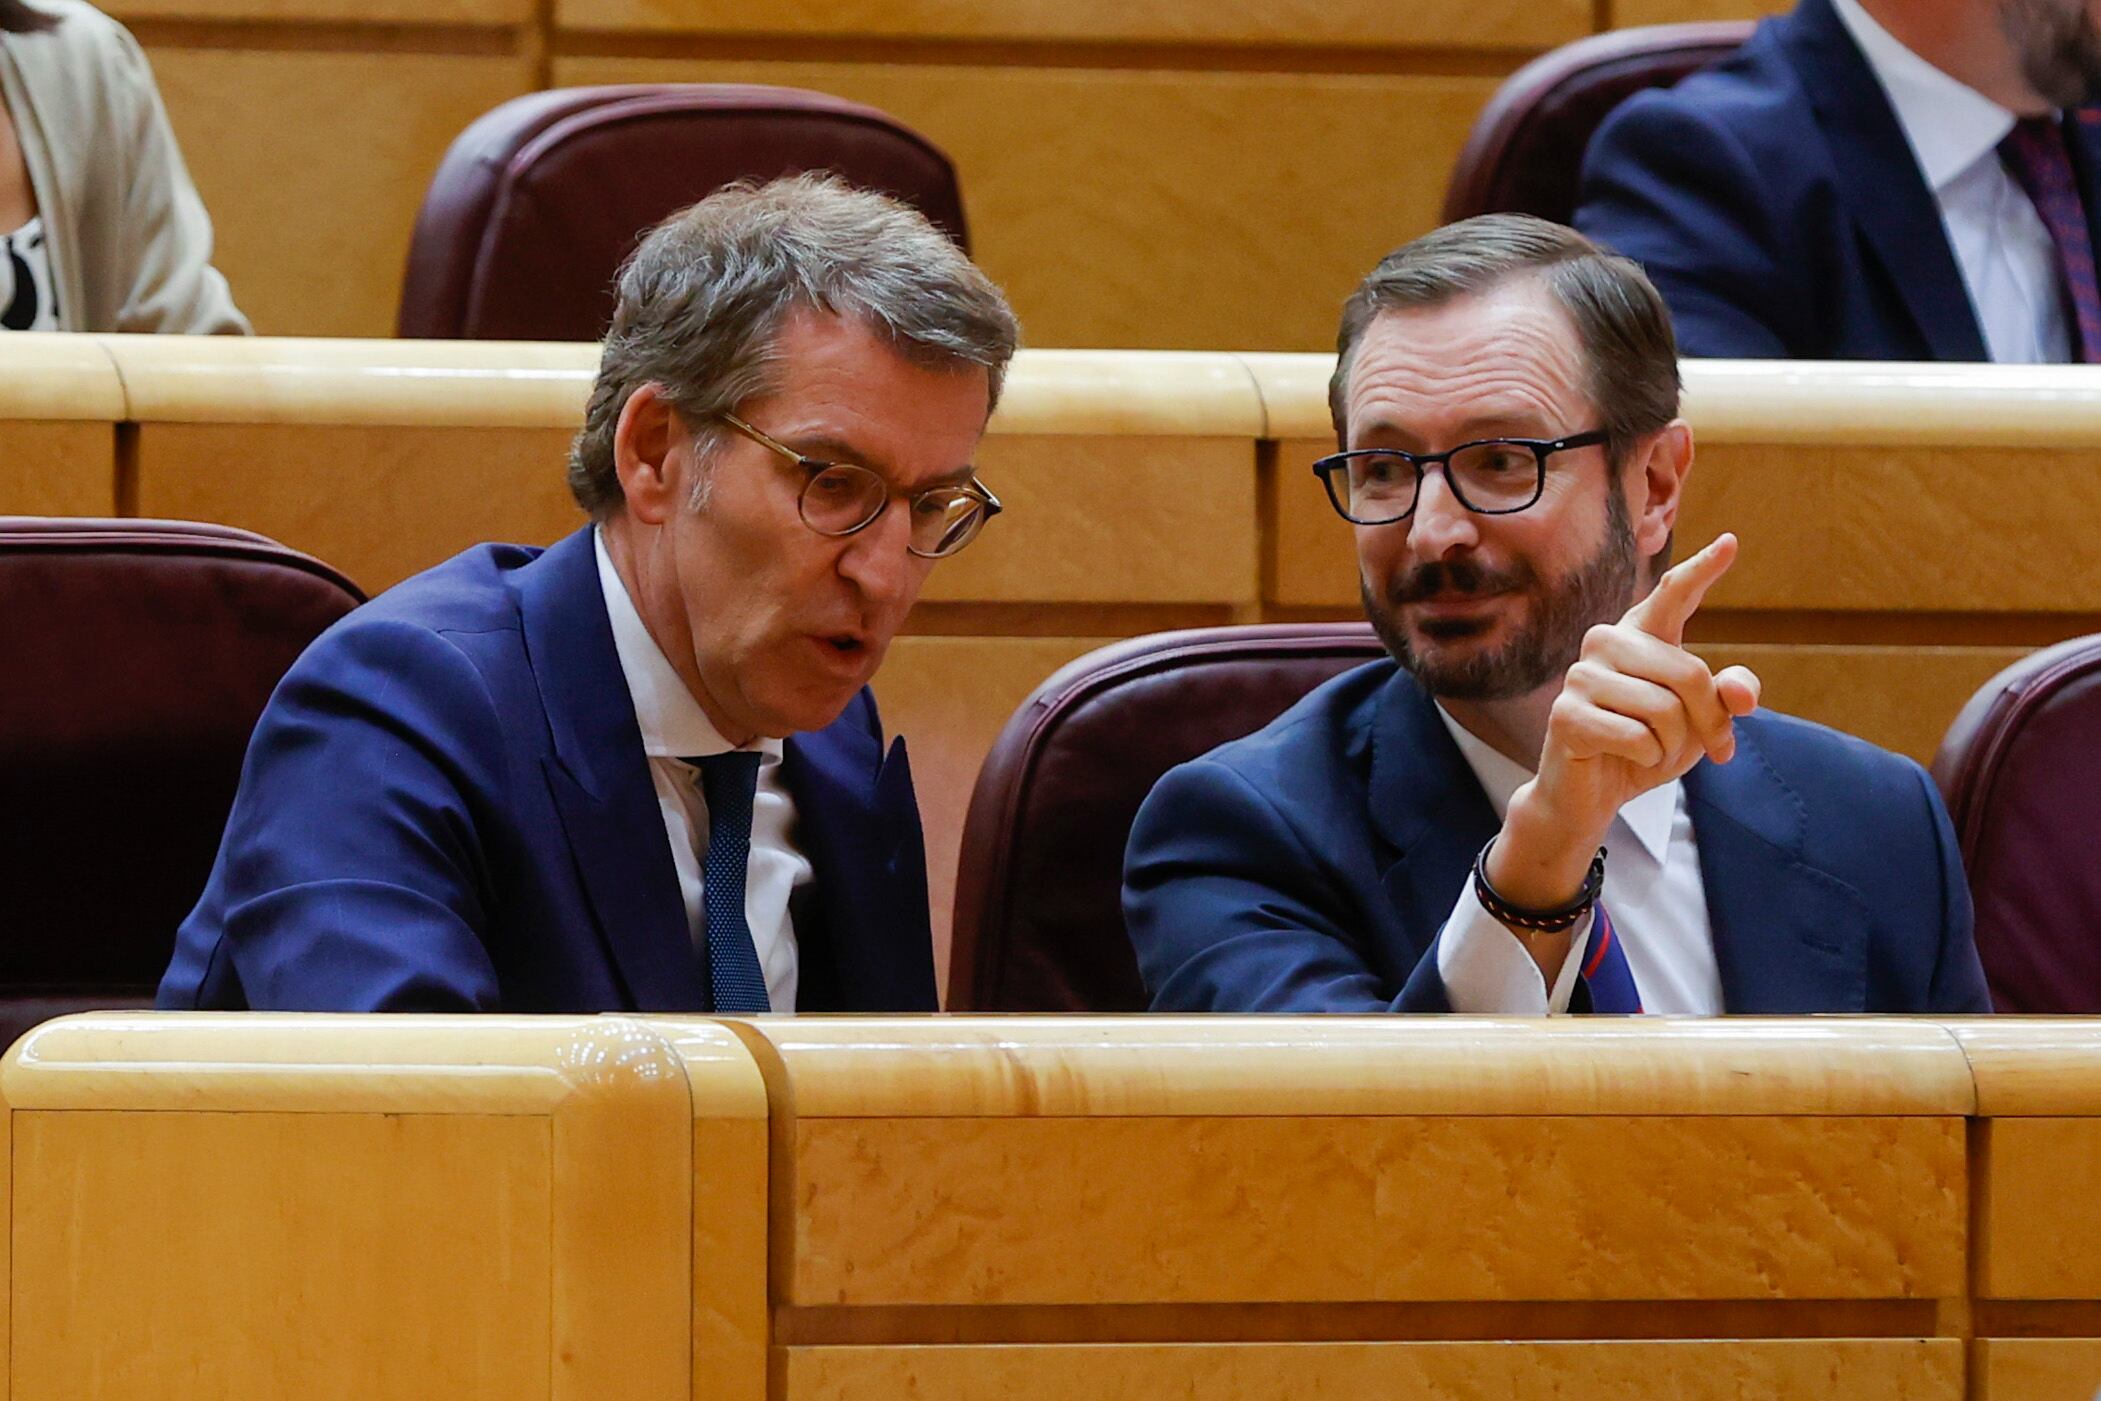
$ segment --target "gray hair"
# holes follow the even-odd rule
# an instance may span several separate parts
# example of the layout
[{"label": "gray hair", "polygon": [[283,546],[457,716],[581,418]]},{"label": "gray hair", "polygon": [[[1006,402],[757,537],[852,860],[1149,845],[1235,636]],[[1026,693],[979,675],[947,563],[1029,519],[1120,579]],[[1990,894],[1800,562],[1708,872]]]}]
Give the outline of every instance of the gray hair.
[{"label": "gray hair", "polygon": [[718,191],[655,227],[626,261],[617,279],[617,304],[582,427],[571,448],[567,481],[578,504],[595,518],[610,514],[624,502],[614,463],[614,429],[633,391],[654,381],[681,417],[715,441],[714,417],[774,387],[777,335],[790,312],[808,308],[860,321],[914,362],[944,369],[985,368],[989,377],[988,414],[996,404],[1020,333],[1012,311],[999,289],[919,212],[887,196],[853,188],[832,175],[804,174],[757,185],[741,182]]},{"label": "gray hair", "polygon": [[1340,446],[1347,447],[1346,393],[1357,344],[1372,321],[1383,312],[1434,308],[1467,295],[1484,293],[1520,276],[1540,276],[1571,319],[1585,360],[1589,395],[1601,418],[1610,461],[1622,463],[1638,438],[1677,418],[1681,386],[1674,333],[1666,305],[1639,265],[1569,228],[1522,214],[1489,214],[1439,228],[1393,251],[1367,276],[1346,303],[1338,336],[1338,360],[1329,388],[1330,410]]}]

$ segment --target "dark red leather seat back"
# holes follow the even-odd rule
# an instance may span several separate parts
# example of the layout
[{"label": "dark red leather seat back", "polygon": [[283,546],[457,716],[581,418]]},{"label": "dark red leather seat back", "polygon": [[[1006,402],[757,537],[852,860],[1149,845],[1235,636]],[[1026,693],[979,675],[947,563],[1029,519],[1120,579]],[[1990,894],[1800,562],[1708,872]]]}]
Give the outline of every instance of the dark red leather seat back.
[{"label": "dark red leather seat back", "polygon": [[1448,184],[1443,216],[1446,223],[1489,212],[1525,212],[1560,223],[1569,223],[1574,211],[1583,156],[1590,139],[1612,109],[1640,90],[1670,85],[1729,54],[1748,38],[1754,26],[1748,22],[1711,22],[1632,28],[1586,37],[1541,56],[1504,82],[1474,123]]},{"label": "dark red leather seat back", "polygon": [[2080,1014],[2101,1013],[2101,636],[2087,636],[2041,650],[1992,678],[1964,707],[1943,742],[1933,767],[1955,824],[1976,908],[1978,951],[1999,1011]]},{"label": "dark red leather seat back", "polygon": [[765,180],[793,172],[831,170],[858,187],[883,191],[911,204],[967,249],[961,194],[951,161],[925,138],[876,109],[811,92],[759,85],[672,84],[561,89],[512,99],[476,121],[452,144],[427,191],[413,236],[397,326],[403,337],[585,341],[600,339],[612,316],[614,274],[645,232],[669,215],[736,179]]},{"label": "dark red leather seat back", "polygon": [[245,531],[173,521],[0,518],[0,829],[0,1043],[39,1021],[72,1010],[147,1005],[170,956],[177,926],[196,901],[210,870],[251,729],[277,681],[311,640],[363,599],[349,580],[317,561]]},{"label": "dark red leather seat back", "polygon": [[1167,769],[1262,727],[1323,681],[1386,653],[1366,624],[1298,624],[1172,632],[1116,644],[1075,661],[1048,679],[1007,724],[984,763],[969,809],[962,844],[946,1004],[951,1010],[1128,1012],[1144,1010],[1148,1002],[1122,919],[1120,889],[1125,842],[1140,804]]}]

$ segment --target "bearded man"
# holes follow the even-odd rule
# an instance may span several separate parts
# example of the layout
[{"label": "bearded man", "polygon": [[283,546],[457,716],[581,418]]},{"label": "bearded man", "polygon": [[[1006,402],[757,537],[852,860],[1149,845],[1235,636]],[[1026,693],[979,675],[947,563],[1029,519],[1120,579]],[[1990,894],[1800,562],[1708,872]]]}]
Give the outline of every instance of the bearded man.
[{"label": "bearded man", "polygon": [[1248,1012],[1987,1012],[1956,841],[1936,790],[1918,765],[1831,730],[1758,710],[1759,680],[1741,666],[1715,673],[1681,645],[1684,625],[1737,552],[1729,534],[1666,570],[1692,453],[1667,310],[1639,268],[1567,229],[1523,216],[1487,216],[1433,232],[1387,257],[1347,303],[1330,397],[1341,451],[1314,464],[1339,514],[1353,523],[1366,610],[1393,656],[1327,682],[1266,728],[1169,772],[1141,808],[1126,857],[1124,909],[1155,1010]]},{"label": "bearded man", "polygon": [[1586,157],[1576,227],[1642,263],[1671,307],[1682,352],[1697,356],[2037,363],[2101,361],[2101,292],[2096,289],[2093,214],[2101,170],[2101,44],[2094,0],[1802,0],[1791,14],[1768,22],[1730,60],[1675,87],[1630,99],[1601,128]]}]

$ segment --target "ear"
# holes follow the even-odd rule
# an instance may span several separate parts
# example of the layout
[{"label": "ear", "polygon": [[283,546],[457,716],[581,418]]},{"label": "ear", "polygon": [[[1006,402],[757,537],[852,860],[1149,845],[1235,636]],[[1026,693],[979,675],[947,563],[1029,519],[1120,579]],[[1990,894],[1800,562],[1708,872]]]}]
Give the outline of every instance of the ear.
[{"label": "ear", "polygon": [[613,439],[614,464],[629,516],[645,524],[662,525],[672,518],[683,499],[682,472],[690,467],[676,451],[683,438],[676,417],[660,386],[650,381],[632,391],[622,408]]},{"label": "ear", "polygon": [[1685,482],[1693,461],[1693,438],[1688,424],[1678,418],[1651,435],[1646,445],[1636,451],[1627,469],[1627,501],[1638,554],[1644,559],[1656,556],[1666,545],[1674,531]]}]

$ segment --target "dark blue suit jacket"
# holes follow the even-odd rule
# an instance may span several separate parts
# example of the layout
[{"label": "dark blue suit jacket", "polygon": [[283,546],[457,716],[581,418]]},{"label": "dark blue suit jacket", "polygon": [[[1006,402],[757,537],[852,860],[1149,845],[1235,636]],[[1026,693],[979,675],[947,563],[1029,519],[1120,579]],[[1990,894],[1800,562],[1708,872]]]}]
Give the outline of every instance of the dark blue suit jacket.
[{"label": "dark blue suit jacket", "polygon": [[[1393,663],[1382,660],[1327,682],[1266,728],[1169,772],[1141,807],[1127,854],[1123,904],[1154,1010],[1241,1012],[1447,1011],[1449,1004],[1434,958],[1435,940],[1498,823],[1486,797],[1423,690]],[[1738,754],[1727,766],[1703,761],[1685,777],[1726,1010],[1737,1013],[1984,1012],[1991,1008],[1972,940],[1971,906],[1952,829],[1935,789],[1917,764],[1808,722],[1762,713],[1737,722]]]},{"label": "dark blue suit jacket", "polygon": [[[612,636],[588,528],[547,549],[482,545],[390,591],[333,627],[303,655],[274,694],[252,737],[234,807],[207,889],[183,928],[157,1000],[162,1008],[562,1011],[709,1009],[707,970],[688,928],[664,824]],[[831,727],[788,740],[782,767],[816,877],[792,910],[800,952],[799,1006],[805,1010],[931,1010],[936,1006],[922,833],[902,741],[885,756],[874,701],[864,690]]]},{"label": "dark blue suit jacket", "polygon": [[[1802,0],[1792,14],[1763,23],[1736,56],[1671,88],[1637,94],[1612,113],[1591,143],[1584,164],[1575,226],[1643,264],[1672,311],[1681,352],[1689,356],[1858,360],[1982,361],[1990,358],[1936,203],[1882,87],[1828,0]],[[2073,157],[2088,210],[2100,212],[2095,181],[2101,169],[2101,133],[2088,110],[2071,124]]]}]

